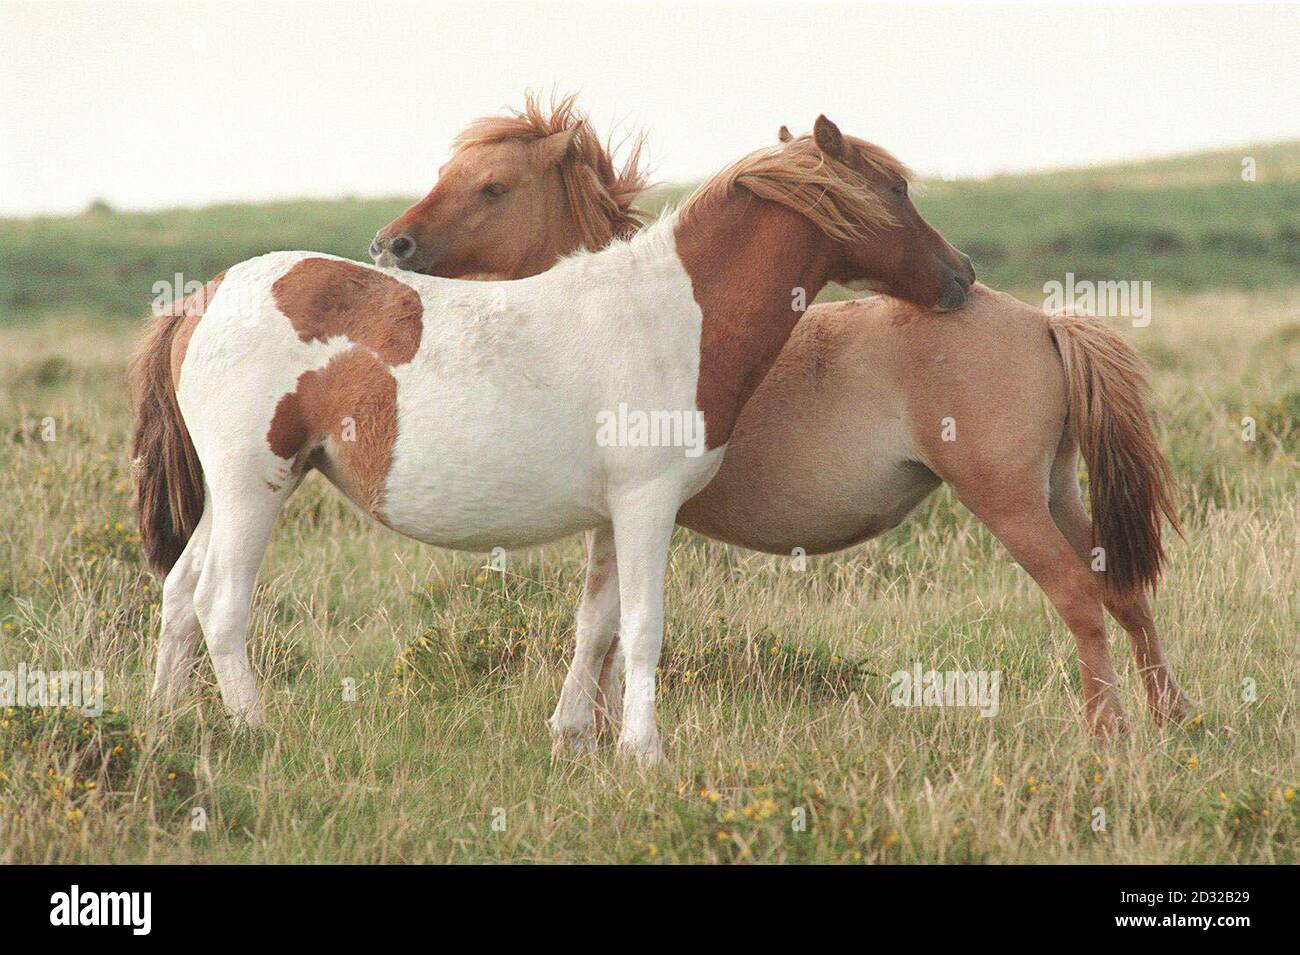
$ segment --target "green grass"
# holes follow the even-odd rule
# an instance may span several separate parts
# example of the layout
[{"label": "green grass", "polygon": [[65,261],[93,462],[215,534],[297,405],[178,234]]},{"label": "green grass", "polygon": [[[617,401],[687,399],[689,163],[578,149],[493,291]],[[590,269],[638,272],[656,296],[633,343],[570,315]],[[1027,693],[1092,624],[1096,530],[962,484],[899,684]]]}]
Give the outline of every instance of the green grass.
[{"label": "green grass", "polygon": [[306,249],[366,260],[366,248],[374,232],[410,204],[404,199],[283,202],[257,205],[221,205],[201,209],[121,214],[91,211],[79,216],[0,221],[0,322],[49,314],[77,314],[134,321],[149,310],[155,281],[171,281],[176,272],[188,280],[204,281],[233,264],[273,250]]},{"label": "green grass", "polygon": [[[1172,294],[1149,329],[1121,328],[1152,361],[1159,432],[1182,487],[1186,540],[1175,539],[1155,611],[1169,652],[1198,717],[1161,730],[1147,719],[1126,641],[1112,625],[1112,649],[1135,734],[1117,745],[1093,742],[1082,726],[1073,640],[1038,590],[975,519],[941,491],[902,529],[846,553],[812,560],[805,571],[679,531],[671,557],[660,722],[670,768],[643,776],[601,752],[553,757],[544,720],[554,705],[570,650],[583,555],[578,540],[512,556],[504,576],[481,568],[482,559],[428,549],[360,520],[317,475],[289,502],[260,579],[250,646],[270,708],[267,732],[232,732],[205,660],[175,720],[151,717],[145,703],[158,624],[159,583],[144,569],[131,516],[123,369],[135,326],[73,319],[37,319],[0,329],[0,664],[104,670],[110,711],[89,724],[69,713],[0,712],[0,862],[483,861],[1298,862],[1296,711],[1297,364],[1300,360],[1298,290]],[[925,667],[1002,670],[1001,713],[984,721],[969,710],[899,709],[887,706],[888,675],[919,660]],[[1257,419],[1258,441],[1241,441],[1242,416]],[[1096,807],[1106,811],[1106,831],[1089,827]],[[1258,700],[1242,699],[1245,678],[1256,681]],[[55,441],[41,440],[45,417],[55,420]]]},{"label": "green grass", "polygon": [[[1282,287],[1300,281],[1300,141],[1151,162],[976,181],[932,182],[918,202],[922,212],[953,244],[972,255],[983,282],[1040,301],[1043,283],[1073,272],[1077,278],[1152,280],[1157,294],[1215,288],[1261,289]],[[409,204],[410,198],[370,200],[306,201],[131,214],[98,209],[76,217],[0,220],[0,323],[71,314],[132,320],[148,312],[154,282],[179,274],[201,282],[234,263],[276,249],[307,249],[365,259],[368,238]],[[657,189],[645,202],[652,209],[685,193],[685,187]],[[1259,179],[1248,184],[1240,179],[1242,155],[1255,157]]]}]

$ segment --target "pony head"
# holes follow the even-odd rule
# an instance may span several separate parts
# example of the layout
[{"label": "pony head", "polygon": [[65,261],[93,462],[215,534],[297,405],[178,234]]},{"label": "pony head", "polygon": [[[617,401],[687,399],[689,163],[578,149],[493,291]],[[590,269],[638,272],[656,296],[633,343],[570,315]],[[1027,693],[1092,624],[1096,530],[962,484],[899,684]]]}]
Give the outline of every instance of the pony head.
[{"label": "pony head", "polygon": [[376,263],[447,277],[521,278],[547,270],[559,258],[584,247],[593,250],[634,233],[643,221],[630,204],[647,183],[637,168],[641,143],[637,140],[623,169],[616,169],[608,147],[601,144],[570,95],[544,109],[531,93],[522,112],[476,120],[455,139],[452,158],[441,168],[434,189],[376,235],[369,250]]},{"label": "pony head", "polygon": [[909,195],[910,170],[887,151],[862,139],[842,134],[837,126],[823,115],[818,117],[811,135],[794,137],[782,126],[778,145],[749,155],[709,181],[689,199],[682,212],[687,215],[693,207],[741,189],[794,210],[809,219],[832,243],[829,280],[857,289],[872,289],[927,307],[949,310],[961,306],[976,277],[970,259],[951,246],[918,212]]}]

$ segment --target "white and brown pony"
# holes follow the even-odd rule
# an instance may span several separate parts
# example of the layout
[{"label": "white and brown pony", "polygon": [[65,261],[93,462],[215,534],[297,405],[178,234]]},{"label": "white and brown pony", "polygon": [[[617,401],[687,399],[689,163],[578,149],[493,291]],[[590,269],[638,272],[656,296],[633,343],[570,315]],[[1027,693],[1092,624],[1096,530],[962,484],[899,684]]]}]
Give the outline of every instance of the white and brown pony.
[{"label": "white and brown pony", "polygon": [[[814,136],[758,151],[707,182],[682,209],[634,235],[519,282],[461,281],[374,267],[311,252],[279,252],[243,262],[159,321],[133,369],[140,402],[136,441],[142,533],[151,556],[190,534],[165,580],[156,694],[171,700],[186,679],[191,646],[203,633],[226,706],[240,720],[260,724],[265,714],[244,645],[255,579],[277,515],[308,469],[318,469],[364,512],[402,534],[444,547],[472,550],[529,546],[591,529],[589,596],[578,617],[582,657],[603,659],[616,629],[626,661],[620,752],[649,764],[662,758],[655,713],[655,673],[662,641],[665,564],[678,509],[716,474],[739,413],[800,318],[791,290],[813,296],[829,281],[874,281],[927,308],[960,305],[974,278],[968,261],[892,193],[900,166],[879,148],[845,136],[822,116]],[[598,441],[601,417],[621,407],[702,417],[706,440],[698,454],[679,446],[630,446]],[[583,742],[589,737],[596,674],[575,666],[551,724],[557,737]],[[557,158],[544,139],[528,145],[538,167]]]},{"label": "white and brown pony", "polygon": [[[893,296],[813,307],[802,320],[737,420],[721,470],[678,514],[679,523],[719,540],[771,553],[824,553],[850,546],[894,528],[939,484],[946,481],[1037,581],[1076,637],[1089,724],[1102,733],[1122,728],[1123,719],[1106,645],[1103,605],[1129,634],[1153,715],[1160,721],[1180,717],[1188,706],[1162,650],[1146,590],[1155,586],[1163,561],[1161,518],[1175,521],[1170,476],[1147,418],[1143,364],[1130,346],[1095,319],[1046,313],[977,284],[964,307],[941,318]],[[487,184],[524,178],[513,170],[519,145],[584,125],[567,100],[565,113],[548,122],[534,105],[510,120],[481,121],[496,134],[456,153],[432,193],[379,233],[379,248],[397,242],[410,258],[405,264],[436,274],[455,274],[465,260],[481,271],[519,278],[591,243],[579,217],[542,218],[529,210],[571,206],[614,210],[609,229],[626,227],[635,191],[603,188],[599,170],[612,168],[607,157],[565,180],[526,179],[514,208],[478,198]],[[590,708],[617,716],[616,579],[597,561],[589,571],[567,701],[599,675],[600,691],[558,713],[575,727],[591,725]],[[510,235],[510,247],[501,248],[485,233],[461,231],[464,211],[476,222],[491,219],[493,235]],[[1090,472],[1092,518],[1083,504],[1076,472],[1080,452]],[[518,247],[551,249],[552,258],[533,257],[527,269],[514,269]],[[891,201],[908,207],[906,171],[897,169]],[[591,160],[572,152],[566,161],[581,165]]]}]

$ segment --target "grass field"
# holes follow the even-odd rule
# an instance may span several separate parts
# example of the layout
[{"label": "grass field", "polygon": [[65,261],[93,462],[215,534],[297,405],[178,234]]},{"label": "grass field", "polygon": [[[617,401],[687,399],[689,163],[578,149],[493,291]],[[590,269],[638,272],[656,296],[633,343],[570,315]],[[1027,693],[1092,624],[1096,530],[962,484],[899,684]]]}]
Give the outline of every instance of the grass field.
[{"label": "grass field", "polygon": [[[1156,298],[1151,327],[1117,326],[1152,363],[1158,431],[1182,488],[1186,540],[1175,539],[1155,612],[1173,663],[1197,710],[1186,724],[1157,730],[1146,716],[1127,643],[1114,625],[1112,645],[1135,734],[1116,744],[1094,743],[1082,726],[1073,640],[1036,587],[975,519],[942,490],[904,528],[849,552],[810,560],[806,571],[679,531],[671,557],[660,716],[669,769],[642,775],[601,753],[553,758],[544,720],[555,703],[568,655],[582,572],[578,540],[511,556],[504,574],[483,568],[484,559],[427,549],[364,522],[315,474],[290,502],[261,575],[251,645],[271,714],[266,732],[232,732],[205,660],[180,715],[159,721],[145,707],[158,621],[159,584],[144,568],[132,520],[123,369],[138,322],[104,319],[144,314],[151,282],[177,271],[207,275],[258,250],[299,245],[354,253],[400,203],[314,204],[0,224],[0,665],[104,670],[110,709],[94,722],[65,711],[0,710],[0,862],[378,861],[1295,862],[1300,838],[1297,768],[1297,438],[1300,286],[1293,229],[1300,209],[1300,146],[1290,146],[1251,184],[1233,183],[1238,156],[975,184],[936,184],[922,209],[960,246],[979,237],[1005,246],[1002,284],[1029,290],[1069,270],[1127,279],[1123,255],[1152,268]],[[1001,712],[988,720],[967,709],[889,707],[888,675],[919,662],[926,668],[1001,671]],[[1091,248],[1071,220],[1167,230],[1183,244],[1168,255]],[[1246,268],[1200,238],[1216,230],[1260,238]],[[1060,233],[1084,245],[1036,263],[1032,251]],[[1090,188],[1102,197],[1065,216],[1059,196]],[[1241,439],[1244,416],[1257,422],[1256,441]]]}]

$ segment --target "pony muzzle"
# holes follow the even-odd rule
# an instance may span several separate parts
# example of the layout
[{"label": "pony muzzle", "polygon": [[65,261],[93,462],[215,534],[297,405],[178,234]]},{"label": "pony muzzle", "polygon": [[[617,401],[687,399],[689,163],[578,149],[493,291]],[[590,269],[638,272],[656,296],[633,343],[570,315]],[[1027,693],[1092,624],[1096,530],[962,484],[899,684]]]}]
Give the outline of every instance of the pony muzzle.
[{"label": "pony muzzle", "polygon": [[383,267],[401,267],[412,258],[417,249],[417,243],[409,233],[402,232],[391,237],[380,231],[369,245],[369,252],[376,265]]},{"label": "pony muzzle", "polygon": [[940,311],[950,311],[960,307],[965,303],[967,295],[975,280],[975,273],[973,265],[969,257],[961,253],[957,253],[960,263],[958,268],[950,269],[950,274],[934,307]]}]

